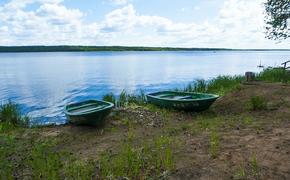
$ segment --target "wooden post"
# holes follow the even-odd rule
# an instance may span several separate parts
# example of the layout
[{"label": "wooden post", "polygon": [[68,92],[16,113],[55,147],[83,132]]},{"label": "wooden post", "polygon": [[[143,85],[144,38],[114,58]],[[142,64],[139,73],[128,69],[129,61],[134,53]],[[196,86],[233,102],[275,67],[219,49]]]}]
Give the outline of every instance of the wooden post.
[{"label": "wooden post", "polygon": [[254,80],[255,78],[255,73],[253,72],[246,72],[245,75],[246,81],[249,82]]}]

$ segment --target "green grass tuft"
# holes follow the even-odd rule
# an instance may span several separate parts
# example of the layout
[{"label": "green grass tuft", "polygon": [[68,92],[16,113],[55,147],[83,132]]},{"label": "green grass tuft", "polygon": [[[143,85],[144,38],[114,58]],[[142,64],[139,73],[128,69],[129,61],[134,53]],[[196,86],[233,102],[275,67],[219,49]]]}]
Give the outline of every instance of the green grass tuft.
[{"label": "green grass tuft", "polygon": [[113,93],[109,93],[109,94],[104,95],[102,99],[105,101],[112,102],[110,103],[115,103],[116,102],[116,98],[114,94]]},{"label": "green grass tuft", "polygon": [[123,146],[118,154],[113,154],[107,153],[103,155],[100,160],[100,169],[99,178],[104,179],[109,178],[114,179],[123,178],[125,177],[131,179],[143,179],[147,177],[154,177],[156,178],[173,168],[173,155],[171,147],[171,139],[167,137],[160,137],[156,138],[152,144],[146,143],[142,146],[137,147],[133,146],[133,144],[129,142],[123,145]]},{"label": "green grass tuft", "polygon": [[267,102],[265,98],[261,96],[253,96],[248,103],[247,106],[249,110],[257,111],[258,110],[265,110],[267,107]]},{"label": "green grass tuft", "polygon": [[211,130],[210,137],[210,154],[212,158],[216,158],[217,156],[219,144],[219,137],[216,131],[214,129],[212,132]]},{"label": "green grass tuft", "polygon": [[282,68],[267,68],[257,75],[257,79],[260,80],[270,82],[275,82],[290,83],[290,73],[286,71]]},{"label": "green grass tuft", "polygon": [[208,81],[206,81],[202,79],[198,79],[193,83],[187,85],[187,87],[182,91],[189,92],[194,92],[213,93],[223,95],[228,92],[233,90],[236,89],[240,88],[240,83],[242,82],[243,78],[242,76],[220,76]]},{"label": "green grass tuft", "polygon": [[12,129],[13,129],[16,127],[27,127],[29,122],[29,118],[26,116],[22,116],[18,105],[10,101],[8,103],[0,105],[0,132],[5,131]]},{"label": "green grass tuft", "polygon": [[142,90],[137,94],[130,94],[123,90],[117,97],[112,93],[107,94],[103,96],[103,100],[106,101],[108,101],[114,103],[116,107],[126,107],[131,104],[142,105],[146,104],[146,96],[144,91]]}]

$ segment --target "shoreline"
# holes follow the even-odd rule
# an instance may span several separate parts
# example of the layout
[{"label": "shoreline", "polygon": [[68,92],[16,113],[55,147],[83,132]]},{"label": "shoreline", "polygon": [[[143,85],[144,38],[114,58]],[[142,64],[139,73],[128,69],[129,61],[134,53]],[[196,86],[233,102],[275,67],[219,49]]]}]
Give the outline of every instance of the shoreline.
[{"label": "shoreline", "polygon": [[258,51],[262,52],[273,51],[286,51],[286,52],[290,51],[290,49],[242,49],[220,48],[191,48],[169,47],[150,47],[128,46],[71,46],[62,45],[58,46],[0,46],[0,53],[26,53],[30,52],[34,53],[39,52],[135,52],[133,51],[140,52],[159,52],[157,51],[163,52],[170,51],[174,52],[185,51],[191,52],[198,51],[214,51],[218,52],[222,51],[245,52]]},{"label": "shoreline", "polygon": [[[17,178],[30,177],[48,177],[63,178],[67,177],[98,178],[115,177],[113,178],[127,177],[131,179],[164,177],[175,179],[196,179],[220,177],[224,179],[242,179],[265,178],[278,179],[289,178],[290,162],[285,159],[290,159],[289,148],[289,143],[285,143],[290,139],[290,123],[289,119],[290,113],[290,86],[277,83],[262,83],[243,84],[237,89],[232,90],[216,101],[209,110],[199,113],[182,112],[178,111],[163,109],[150,105],[140,105],[132,104],[116,111],[107,118],[105,127],[100,128],[68,125],[30,128],[26,129],[21,128],[12,130],[6,133],[0,133],[0,143],[4,150],[4,156],[0,156],[2,169],[6,172],[13,172],[12,177]],[[251,98],[260,96],[267,105],[255,110],[251,108]],[[9,166],[10,161],[13,165]]]}]

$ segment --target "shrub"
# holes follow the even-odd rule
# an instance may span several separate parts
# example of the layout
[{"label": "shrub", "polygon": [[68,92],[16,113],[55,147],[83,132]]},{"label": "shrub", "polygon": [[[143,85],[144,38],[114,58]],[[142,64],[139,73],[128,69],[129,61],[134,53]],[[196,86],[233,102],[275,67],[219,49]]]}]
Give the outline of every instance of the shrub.
[{"label": "shrub", "polygon": [[10,127],[8,126],[17,127],[24,127],[28,126],[29,120],[30,119],[26,116],[22,116],[18,105],[10,101],[9,102],[0,106],[0,123],[3,125],[0,127]]}]

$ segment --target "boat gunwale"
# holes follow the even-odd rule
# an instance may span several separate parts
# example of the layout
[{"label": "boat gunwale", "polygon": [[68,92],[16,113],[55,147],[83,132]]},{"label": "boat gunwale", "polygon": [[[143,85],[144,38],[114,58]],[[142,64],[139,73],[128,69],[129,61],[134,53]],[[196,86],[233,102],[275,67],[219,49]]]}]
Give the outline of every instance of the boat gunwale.
[{"label": "boat gunwale", "polygon": [[[157,91],[159,92],[150,93],[145,96],[155,99],[164,100],[174,102],[191,102],[202,101],[216,99],[220,97],[219,95],[206,93],[191,92],[187,92],[171,91]],[[190,95],[191,93],[191,95],[195,94],[204,95],[209,95],[213,97],[209,97],[200,99],[173,99],[158,97],[153,94],[157,94],[159,93],[182,93]]]},{"label": "boat gunwale", "polygon": [[[78,116],[87,115],[97,112],[109,109],[112,109],[114,106],[114,104],[110,102],[98,100],[86,100],[88,101],[84,101],[76,103],[71,103],[66,105],[64,111],[65,114],[71,116]],[[68,111],[68,106],[76,104],[84,103],[89,102],[93,102],[91,101],[95,102],[99,102],[107,104],[109,106],[104,107],[100,109],[96,109],[92,111],[88,112],[78,113],[72,113]]]}]

